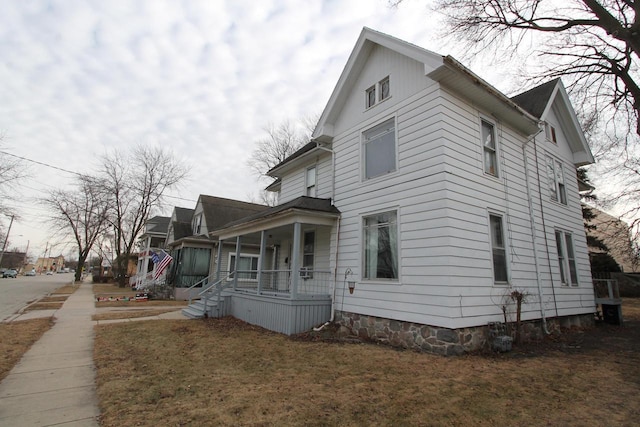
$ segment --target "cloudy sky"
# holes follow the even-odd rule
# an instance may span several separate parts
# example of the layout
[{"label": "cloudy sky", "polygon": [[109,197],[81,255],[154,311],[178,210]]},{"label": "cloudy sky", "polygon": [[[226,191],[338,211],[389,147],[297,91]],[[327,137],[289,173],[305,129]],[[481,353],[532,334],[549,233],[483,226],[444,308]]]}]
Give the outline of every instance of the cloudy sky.
[{"label": "cloudy sky", "polygon": [[[367,26],[443,54],[457,54],[450,50],[442,51],[442,43],[435,36],[439,21],[423,0],[407,0],[398,8],[389,7],[388,0],[95,0],[8,0],[0,2],[0,130],[3,151],[29,160],[31,176],[21,186],[16,207],[22,219],[13,225],[9,246],[24,249],[29,241],[31,256],[41,256],[49,238],[45,212],[34,200],[71,183],[74,175],[42,164],[80,173],[90,173],[97,168],[96,158],[113,148],[122,149],[138,144],[161,144],[190,166],[190,179],[170,202],[178,206],[193,207],[199,194],[247,200],[261,189],[245,163],[257,140],[265,136],[265,125],[321,113],[363,26]],[[479,74],[496,84],[490,77],[474,67]],[[0,218],[6,230],[8,218]],[[59,248],[64,255],[71,251]]]}]

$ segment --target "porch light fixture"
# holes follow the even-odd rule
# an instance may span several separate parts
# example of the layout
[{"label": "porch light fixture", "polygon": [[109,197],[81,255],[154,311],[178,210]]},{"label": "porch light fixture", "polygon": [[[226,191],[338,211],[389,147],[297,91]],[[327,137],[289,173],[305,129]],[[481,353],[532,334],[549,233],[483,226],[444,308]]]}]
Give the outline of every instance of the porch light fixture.
[{"label": "porch light fixture", "polygon": [[347,281],[348,285],[349,293],[352,294],[353,294],[355,287],[355,281]]}]

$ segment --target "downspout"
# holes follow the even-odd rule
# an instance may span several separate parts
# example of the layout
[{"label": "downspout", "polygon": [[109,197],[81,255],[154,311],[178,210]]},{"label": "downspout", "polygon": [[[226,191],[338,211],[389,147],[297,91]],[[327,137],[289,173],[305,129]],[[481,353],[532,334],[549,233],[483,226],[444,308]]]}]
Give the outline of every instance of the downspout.
[{"label": "downspout", "polygon": [[331,153],[332,159],[332,180],[331,195],[331,199],[332,203],[334,202],[335,192],[335,152],[331,149],[321,146],[319,142],[315,141],[316,143],[316,148],[326,151],[330,153]]},{"label": "downspout", "polygon": [[539,300],[542,323],[544,333],[548,335],[550,334],[547,325],[545,311],[543,301],[543,288],[540,275],[540,270],[536,238],[537,232],[535,221],[535,216],[529,178],[529,170],[526,149],[529,142],[531,140],[535,143],[535,137],[543,130],[539,128],[539,131],[528,139],[526,141],[522,148],[524,164],[525,181],[531,226],[532,243],[534,254],[536,279],[539,295]]}]

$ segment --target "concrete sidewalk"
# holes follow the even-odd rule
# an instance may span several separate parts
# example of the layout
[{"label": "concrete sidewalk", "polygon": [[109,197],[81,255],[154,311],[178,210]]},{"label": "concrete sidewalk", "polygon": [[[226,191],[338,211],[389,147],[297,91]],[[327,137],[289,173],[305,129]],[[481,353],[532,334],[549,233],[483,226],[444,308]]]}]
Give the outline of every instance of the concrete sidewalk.
[{"label": "concrete sidewalk", "polygon": [[65,302],[61,308],[55,312],[56,321],[54,326],[37,341],[8,375],[0,384],[0,426],[98,426],[99,411],[95,385],[95,372],[93,357],[94,323],[91,318],[95,310],[91,283],[83,283]]}]

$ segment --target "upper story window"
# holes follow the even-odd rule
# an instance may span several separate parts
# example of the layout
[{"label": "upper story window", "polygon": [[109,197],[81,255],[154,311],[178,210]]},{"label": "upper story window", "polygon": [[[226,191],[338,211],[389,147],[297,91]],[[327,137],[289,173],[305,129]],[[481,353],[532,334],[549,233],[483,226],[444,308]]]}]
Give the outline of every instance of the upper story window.
[{"label": "upper story window", "polygon": [[483,149],[484,163],[484,173],[497,177],[498,177],[497,145],[496,138],[495,125],[485,120],[481,120],[481,133]]},{"label": "upper story window", "polygon": [[398,246],[397,211],[389,211],[363,217],[363,256],[364,260],[363,279],[398,279]]},{"label": "upper story window", "polygon": [[199,235],[201,230],[202,214],[200,214],[195,216],[194,215],[192,231],[194,235]]},{"label": "upper story window", "polygon": [[396,170],[396,145],[395,118],[392,118],[364,132],[363,131],[364,153],[364,174],[366,179],[373,178]]},{"label": "upper story window", "polygon": [[502,216],[494,214],[490,214],[490,228],[492,251],[494,282],[500,284],[508,283],[507,266],[506,247],[504,235],[503,220]]},{"label": "upper story window", "polygon": [[317,193],[316,184],[316,166],[312,166],[306,170],[306,187],[305,196],[316,197]]},{"label": "upper story window", "polygon": [[376,86],[374,85],[366,90],[366,108],[369,108],[376,104]]},{"label": "upper story window", "polygon": [[555,127],[548,123],[545,123],[545,130],[546,138],[547,140],[557,144],[556,130]]},{"label": "upper story window", "polygon": [[365,107],[369,108],[373,106],[378,102],[380,102],[390,97],[390,80],[389,75],[376,84],[366,89],[365,94]]},{"label": "upper story window", "polygon": [[566,205],[567,203],[563,166],[561,162],[556,160],[549,156],[546,157],[547,167],[547,175],[550,195],[550,199]]}]

